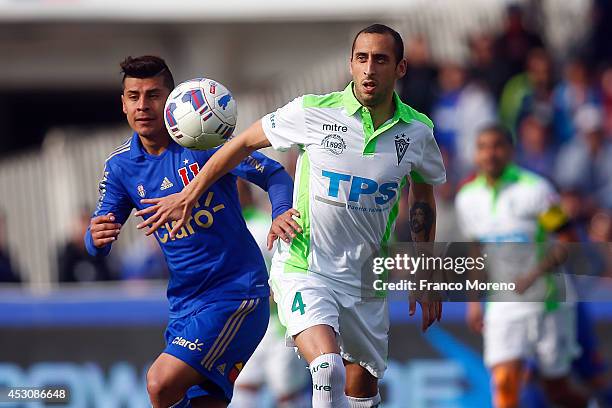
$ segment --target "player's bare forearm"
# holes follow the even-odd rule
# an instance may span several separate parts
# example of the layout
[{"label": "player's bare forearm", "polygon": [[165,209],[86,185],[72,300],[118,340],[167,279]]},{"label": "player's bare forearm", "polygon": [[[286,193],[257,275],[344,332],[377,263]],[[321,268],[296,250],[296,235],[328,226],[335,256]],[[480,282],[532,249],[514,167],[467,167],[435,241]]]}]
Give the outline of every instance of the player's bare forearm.
[{"label": "player's bare forearm", "polygon": [[[436,206],[433,191],[433,186],[428,184],[412,182],[410,187],[409,196],[409,205],[411,236],[413,242],[433,242],[435,237],[436,215]],[[442,314],[442,302],[436,298],[436,294],[422,293],[418,295],[411,294],[409,313],[412,317],[416,311],[416,303],[420,303],[422,314],[422,332],[426,331],[435,321],[440,321]],[[433,251],[430,247],[428,250]]]},{"label": "player's bare forearm", "polygon": [[433,190],[433,186],[428,184],[412,182],[410,186],[409,200],[410,223],[412,242],[433,242],[435,238],[436,220],[436,205]]},{"label": "player's bare forearm", "polygon": [[227,142],[208,160],[203,168],[194,179],[193,181],[184,188],[184,192],[190,201],[195,203],[197,200],[213,183],[236,167],[240,162],[250,155],[253,151],[270,146],[270,143],[266,137],[261,124],[260,119],[245,131]]},{"label": "player's bare forearm", "polygon": [[261,125],[261,121],[257,121],[244,132],[229,141],[210,158],[198,174],[181,192],[161,198],[146,199],[140,200],[144,204],[152,205],[135,213],[136,217],[148,214],[153,214],[139,225],[139,229],[150,225],[147,235],[151,234],[161,226],[168,221],[177,221],[170,232],[170,236],[174,237],[190,216],[192,210],[198,199],[214,182],[237,166],[240,162],[255,150],[270,146],[270,143],[266,137]]}]

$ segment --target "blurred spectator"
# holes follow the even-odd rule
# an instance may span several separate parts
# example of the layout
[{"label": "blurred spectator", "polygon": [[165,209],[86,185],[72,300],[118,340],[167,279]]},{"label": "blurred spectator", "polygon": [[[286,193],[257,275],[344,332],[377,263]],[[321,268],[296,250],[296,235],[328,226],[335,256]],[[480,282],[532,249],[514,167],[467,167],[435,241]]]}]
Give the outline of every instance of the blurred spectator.
[{"label": "blurred spectator", "polygon": [[156,279],[166,279],[169,275],[167,264],[159,246],[153,236],[142,236],[131,244],[123,255],[120,261],[120,279],[125,280]]},{"label": "blurred spectator", "polygon": [[545,50],[538,48],[529,51],[524,72],[513,77],[507,82],[502,91],[500,102],[500,117],[503,124],[516,135],[517,128],[521,118],[527,115],[536,115],[543,122],[549,122],[552,118],[552,85],[551,62],[549,57]]},{"label": "blurred spectator", "polygon": [[6,218],[3,212],[0,211],[0,283],[16,283],[20,282],[20,277],[13,264],[11,261],[6,241]]},{"label": "blurred spectator", "polygon": [[401,99],[419,112],[430,115],[435,96],[437,69],[431,60],[428,45],[424,37],[418,36],[408,40],[406,47],[407,71],[406,75],[401,79],[399,83]]},{"label": "blurred spectator", "polygon": [[534,48],[542,48],[544,44],[539,34],[527,27],[524,20],[524,13],[520,6],[512,3],[507,9],[503,32],[496,38],[494,47],[496,56],[507,68],[509,76],[515,75],[523,70],[527,56],[530,50]]},{"label": "blurred spectator", "polygon": [[83,238],[90,222],[90,214],[86,209],[82,209],[77,215],[75,219],[71,234],[68,240],[58,252],[58,264],[59,280],[62,282],[80,282],[103,281],[111,279],[111,274],[105,257],[91,257],[86,251]]},{"label": "blurred spectator", "polygon": [[612,21],[612,1],[608,0],[594,0],[592,11],[592,27],[590,37],[587,45],[590,63],[594,65],[601,62],[612,63],[612,47],[609,40],[612,39],[612,24],[609,23]]},{"label": "blurred spectator", "polygon": [[589,237],[592,242],[609,243],[612,239],[612,217],[610,213],[603,211],[598,211],[592,218],[590,222],[589,229]]},{"label": "blurred spectator", "polygon": [[493,38],[488,34],[481,33],[471,36],[469,40],[470,56],[470,61],[469,76],[474,81],[480,81],[482,86],[485,86],[493,95],[495,100],[499,100],[504,85],[509,77],[508,73],[509,71],[506,65],[499,59],[495,58],[493,46]]},{"label": "blurred spectator", "polygon": [[489,93],[481,87],[475,84],[466,82],[466,72],[460,65],[453,63],[448,63],[441,66],[438,79],[440,90],[440,94],[434,106],[432,117],[436,127],[434,133],[442,152],[448,154],[447,173],[454,173],[459,178],[465,176],[472,168],[475,140],[478,130],[487,124],[496,121],[495,106]]},{"label": "blurred spectator", "polygon": [[522,121],[519,128],[519,142],[516,151],[516,163],[549,179],[552,179],[555,161],[555,151],[551,146],[547,127],[537,116],[531,115],[526,117]]},{"label": "blurred spectator", "polygon": [[584,106],[577,112],[575,121],[579,136],[563,147],[560,152],[556,162],[555,177],[557,182],[562,189],[574,189],[593,196],[598,204],[607,208],[612,208],[612,142],[605,139],[602,127],[602,117],[601,110],[594,106]]},{"label": "blurred spectator", "polygon": [[553,95],[553,121],[555,137],[555,144],[560,145],[571,140],[577,132],[576,125],[574,122],[575,116],[581,107],[587,105],[599,105],[600,98],[596,89],[592,86],[587,68],[584,62],[579,58],[574,58],[565,65],[563,80],[555,87]]},{"label": "blurred spectator", "polygon": [[604,130],[608,138],[612,138],[612,66],[609,66],[603,70],[601,77],[602,106],[603,113],[604,119]]}]

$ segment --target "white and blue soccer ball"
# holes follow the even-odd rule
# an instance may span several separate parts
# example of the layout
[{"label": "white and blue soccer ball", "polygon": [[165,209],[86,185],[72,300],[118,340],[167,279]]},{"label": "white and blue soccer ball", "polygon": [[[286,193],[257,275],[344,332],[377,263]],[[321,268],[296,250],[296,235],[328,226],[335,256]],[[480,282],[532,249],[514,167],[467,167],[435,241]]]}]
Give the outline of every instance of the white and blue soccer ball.
[{"label": "white and blue soccer ball", "polygon": [[235,100],[229,90],[218,82],[205,78],[195,78],[179,84],[171,93],[166,102],[164,110],[164,119],[166,127],[172,138],[179,144],[187,148],[197,150],[207,150],[223,144],[232,134],[236,126],[237,114],[237,108]]}]

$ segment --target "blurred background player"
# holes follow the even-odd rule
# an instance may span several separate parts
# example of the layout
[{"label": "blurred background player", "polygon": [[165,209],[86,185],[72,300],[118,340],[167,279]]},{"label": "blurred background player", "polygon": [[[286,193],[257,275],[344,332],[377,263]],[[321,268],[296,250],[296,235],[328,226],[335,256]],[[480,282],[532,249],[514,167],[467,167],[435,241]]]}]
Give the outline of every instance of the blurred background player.
[{"label": "blurred background player", "polygon": [[[387,298],[375,297],[372,287],[362,280],[361,269],[369,257],[387,243],[394,226],[399,189],[411,176],[410,189],[411,211],[419,207],[428,215],[422,224],[428,228],[411,229],[413,241],[433,241],[435,236],[435,202],[432,185],[444,183],[446,176],[440,152],[433,136],[433,124],[426,116],[403,104],[394,90],[396,83],[406,72],[403,41],[396,31],[382,24],[375,24],[361,30],[354,38],[350,61],[350,70],[353,80],[343,91],[322,95],[304,95],[266,116],[226,144],[214,155],[200,174],[181,193],[162,199],[145,200],[152,207],[139,211],[137,215],[152,214],[140,227],[151,225],[150,232],[159,228],[168,220],[178,220],[175,230],[186,221],[183,214],[195,205],[193,199],[252,151],[271,146],[278,150],[287,150],[295,145],[303,146],[298,160],[294,204],[299,223],[298,234],[283,235],[273,261],[271,280],[281,320],[299,351],[309,364],[313,383],[312,407],[377,407],[381,401],[377,383],[387,367],[389,322]],[[420,299],[423,331],[441,317],[441,302]],[[415,312],[417,302],[411,301],[410,314]],[[290,216],[286,221],[288,226],[294,226],[295,222]]]},{"label": "blurred background player", "polygon": [[7,246],[6,227],[6,218],[4,212],[0,208],[0,283],[19,283],[21,280],[19,274],[16,269],[14,263],[11,259]]},{"label": "blurred background player", "polygon": [[[265,333],[269,317],[267,274],[263,258],[241,215],[235,180],[239,176],[257,184],[269,193],[273,217],[284,213],[290,206],[292,190],[290,177],[278,163],[258,153],[234,168],[231,174],[219,180],[201,197],[188,221],[176,236],[169,237],[169,225],[155,235],[166,258],[171,274],[168,286],[170,317],[166,332],[166,347],[147,372],[147,388],[153,408],[193,406],[198,407],[224,407],[231,400],[234,380]],[[107,158],[100,186],[100,198],[85,237],[87,248],[92,255],[107,255],[132,209],[142,209],[141,198],[158,197],[184,188],[180,170],[189,167],[193,177],[215,151],[190,151],[175,143],[168,134],[163,122],[163,106],[174,85],[170,70],[161,58],[153,56],[129,57],[121,64],[123,76],[123,109],[134,134]],[[256,170],[252,162],[258,163],[260,171]]]},{"label": "blurred background player", "polygon": [[[507,249],[505,257],[497,256],[498,261],[487,267],[489,281],[516,282],[520,296],[501,298],[491,295],[483,318],[482,304],[475,302],[469,303],[467,316],[469,327],[484,334],[484,361],[491,370],[494,406],[498,408],[518,407],[528,359],[535,359],[548,399],[556,405],[567,407],[586,407],[587,399],[570,382],[571,361],[580,353],[576,341],[576,330],[573,304],[557,298],[563,295],[558,282],[547,274],[556,266],[548,254],[536,257],[536,245],[545,243],[547,233],[555,233],[557,237],[566,241],[572,240],[567,218],[559,207],[558,195],[546,180],[513,164],[513,137],[500,126],[488,126],[479,133],[476,143],[475,161],[478,171],[477,176],[462,187],[457,196],[456,205],[460,227],[465,237],[484,244],[484,253]],[[502,242],[507,243],[503,248],[498,245]],[[497,243],[494,248],[486,243]]]},{"label": "blurred background player", "polygon": [[[279,320],[277,307],[271,296],[270,301],[270,320],[267,331],[259,345],[241,372],[235,384],[234,393],[230,408],[256,408],[260,406],[263,388],[267,387],[273,396],[275,407],[280,408],[305,408],[310,406],[310,395],[307,391],[310,382],[307,365],[293,350],[285,345],[285,330]],[[272,253],[267,247],[267,238],[271,223],[269,215],[258,207],[250,187],[245,181],[238,180],[238,190],[244,218],[250,231],[258,244],[269,269]]]},{"label": "blurred background player", "polygon": [[112,273],[107,258],[101,254],[97,256],[91,256],[87,251],[83,237],[87,232],[90,222],[90,212],[84,206],[77,214],[74,220],[68,240],[62,246],[59,252],[58,259],[58,266],[59,280],[62,282],[76,282],[83,283],[99,281],[107,281],[116,278]]}]

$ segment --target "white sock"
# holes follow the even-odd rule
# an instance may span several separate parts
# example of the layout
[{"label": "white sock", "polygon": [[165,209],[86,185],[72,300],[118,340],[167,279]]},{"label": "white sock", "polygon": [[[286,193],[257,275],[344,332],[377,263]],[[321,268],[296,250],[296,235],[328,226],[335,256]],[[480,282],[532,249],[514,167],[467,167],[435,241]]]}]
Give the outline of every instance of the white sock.
[{"label": "white sock", "polygon": [[350,408],[377,408],[381,401],[380,393],[377,393],[376,396],[364,398],[359,398],[348,396],[347,397],[349,404]]},{"label": "white sock", "polygon": [[346,380],[346,374],[342,359],[340,354],[324,354],[316,358],[311,362],[309,367],[312,378],[313,385],[312,408],[350,408],[347,398],[344,392]]}]

